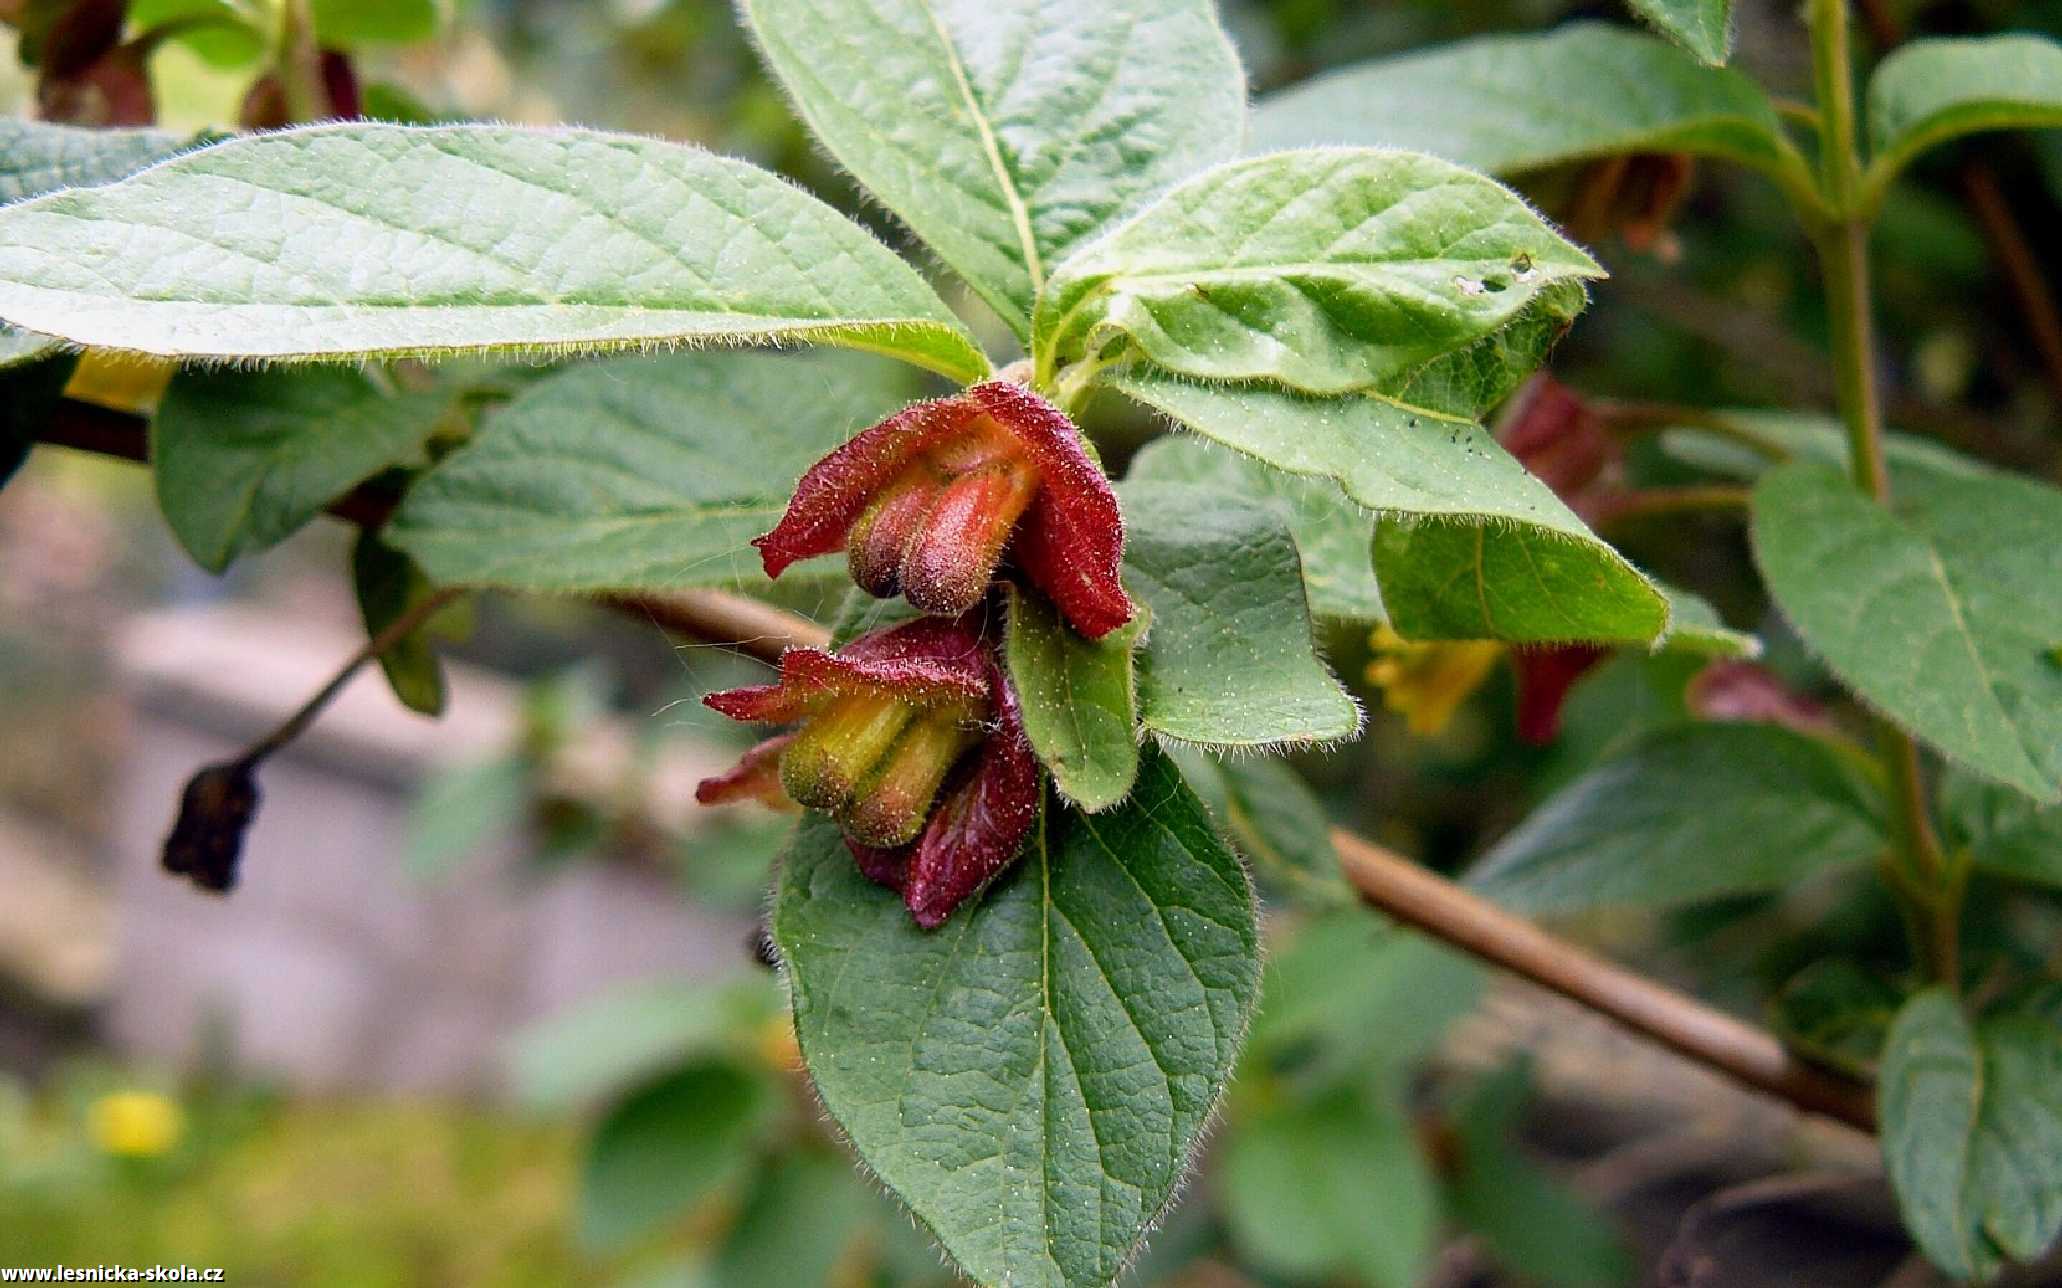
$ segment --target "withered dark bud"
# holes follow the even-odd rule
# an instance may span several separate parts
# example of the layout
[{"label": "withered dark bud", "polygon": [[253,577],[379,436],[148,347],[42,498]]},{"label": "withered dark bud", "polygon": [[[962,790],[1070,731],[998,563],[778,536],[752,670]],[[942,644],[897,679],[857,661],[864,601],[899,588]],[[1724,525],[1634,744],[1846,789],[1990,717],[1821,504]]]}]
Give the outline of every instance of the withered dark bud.
[{"label": "withered dark bud", "polygon": [[245,834],[256,813],[261,800],[252,765],[240,760],[205,766],[190,779],[182,796],[179,813],[161,854],[165,871],[188,878],[200,889],[226,894],[235,884]]}]

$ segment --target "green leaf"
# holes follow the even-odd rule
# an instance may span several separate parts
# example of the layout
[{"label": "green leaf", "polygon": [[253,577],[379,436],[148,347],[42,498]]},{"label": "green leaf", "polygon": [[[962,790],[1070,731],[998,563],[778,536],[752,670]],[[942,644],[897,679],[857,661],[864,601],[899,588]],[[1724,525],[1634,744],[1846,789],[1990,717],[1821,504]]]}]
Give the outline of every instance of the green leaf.
[{"label": "green leaf", "polygon": [[947,308],[913,270],[841,214],[762,170],[680,145],[585,130],[476,125],[421,127],[352,123],[244,137],[198,150],[107,187],[58,193],[0,210],[0,319],[76,342],[178,358],[336,359],[494,351],[546,354],[633,348],[659,343],[809,341],[877,350],[964,380],[984,375],[988,364]]},{"label": "green leaf", "polygon": [[1315,149],[1247,159],[1218,167],[1183,184],[1062,265],[1039,304],[1035,340],[1043,368],[1100,352],[1118,337],[1166,370],[1211,380],[1267,380],[1318,394],[1394,386],[1427,364],[1505,328],[1552,284],[1604,275],[1594,261],[1560,236],[1518,196],[1486,177],[1429,156],[1373,149]]},{"label": "green leaf", "polygon": [[1531,1095],[1529,1068],[1521,1059],[1475,1082],[1454,1107],[1451,1120],[1459,1146],[1457,1163],[1446,1190],[1457,1220],[1482,1237],[1499,1264],[1528,1281],[1557,1288],[1601,1288],[1630,1281],[1632,1264],[1616,1230],[1578,1194],[1539,1168],[1514,1139]]},{"label": "green leaf", "polygon": [[171,381],[151,425],[151,452],[159,504],[180,545],[207,571],[221,573],[242,554],[267,549],[295,533],[341,494],[390,466],[419,458],[424,444],[450,406],[448,393],[406,393],[396,396],[359,371],[342,367],[304,370],[184,371]]},{"label": "green leaf", "polygon": [[1417,371],[1395,394],[1398,401],[1458,417],[1477,419],[1498,405],[1543,364],[1555,344],[1566,333],[1589,302],[1588,291],[1581,281],[1563,281],[1549,284],[1510,324],[1466,347],[1446,354]]},{"label": "green leaf", "polygon": [[1952,995],[1938,987],[1915,996],[1897,1016],[1886,1045],[1881,1083],[1883,1151],[1893,1187],[1913,1236],[1934,1264],[1957,1278],[1987,1278],[2007,1260],[2030,1261],[2047,1251],[2062,1230],[2062,1029],[2028,1016],[2002,1016],[1973,1027]]},{"label": "green leaf", "polygon": [[1151,623],[1138,664],[1139,709],[1145,727],[1173,739],[1210,745],[1247,747],[1345,738],[1358,731],[1361,712],[1316,655],[1296,548],[1287,526],[1265,502],[1212,488],[1172,483],[1127,482],[1118,488],[1127,524],[1125,582],[1131,593],[1151,610]]},{"label": "green leaf", "polygon": [[1766,474],[1755,489],[1751,530],[1755,555],[1773,597],[1804,640],[1854,693],[1956,761],[2045,802],[2062,799],[2062,671],[2051,652],[2062,638],[2062,583],[2054,575],[2053,552],[2062,541],[2062,492],[2016,476],[1974,468],[1948,469],[1913,466],[1896,473],[1893,510],[1876,505],[1839,472],[1824,465],[1797,461]]},{"label": "green leaf", "polygon": [[324,45],[349,49],[368,44],[414,43],[437,35],[442,17],[439,0],[309,0],[316,31]]},{"label": "green leaf", "polygon": [[1247,1259],[1273,1274],[1318,1281],[1347,1276],[1378,1288],[1408,1288],[1418,1282],[1432,1251],[1439,1217],[1439,1196],[1407,1113],[1393,1098],[1348,1085],[1308,1100],[1271,1107],[1242,1120],[1226,1142],[1219,1183],[1233,1240]]},{"label": "green leaf", "polygon": [[1474,1009],[1480,998],[1485,974],[1476,961],[1417,933],[1402,930],[1375,917],[1362,906],[1348,906],[1312,919],[1268,959],[1261,1010],[1256,1015],[1245,1065],[1247,1075],[1258,1077],[1286,1065],[1300,1087],[1371,1084],[1402,1089],[1453,1022]]},{"label": "green leaf", "polygon": [[1175,434],[1156,439],[1134,457],[1127,474],[1129,480],[1201,484],[1269,500],[1290,527],[1302,560],[1305,587],[1311,612],[1318,617],[1368,621],[1383,620],[1381,601],[1369,553],[1375,516],[1349,500],[1334,480],[1289,473],[1195,435]]},{"label": "green leaf", "polygon": [[51,409],[59,402],[77,364],[72,355],[52,354],[38,361],[9,366],[0,363],[0,486],[4,486],[27,459]]},{"label": "green leaf", "polygon": [[696,584],[765,583],[749,541],[775,525],[800,475],[820,457],[903,402],[908,389],[890,364],[848,355],[708,353],[620,359],[571,368],[538,381],[487,420],[471,441],[414,484],[388,529],[388,540],[411,554],[440,583],[558,591],[663,590]]},{"label": "green leaf", "polygon": [[1620,905],[1662,907],[1722,896],[1783,889],[1826,869],[1873,860],[1886,846],[1877,791],[1846,757],[1821,741],[1769,724],[1724,723],[1677,726],[1654,731],[1555,795],[1491,850],[1470,876],[1470,885],[1507,906],[1535,913]]},{"label": "green leaf", "polygon": [[626,986],[525,1027],[509,1042],[504,1063],[513,1092],[523,1105],[536,1111],[565,1112],[675,1065],[726,1050],[741,1036],[755,1042],[763,1025],[776,1018],[776,989],[770,977],[753,977],[716,988],[705,982],[668,981]]},{"label": "green leaf", "polygon": [[591,1248],[613,1251],[637,1242],[679,1218],[743,1172],[752,1143],[778,1105],[765,1081],[730,1063],[715,1060],[683,1069],[632,1093],[602,1120],[589,1146],[581,1177],[578,1224],[581,1241]]},{"label": "green leaf", "polygon": [[1330,822],[1321,803],[1301,776],[1279,759],[1236,756],[1218,759],[1217,768],[1226,788],[1226,826],[1240,849],[1274,873],[1332,883],[1340,881],[1338,858],[1330,836]]},{"label": "green leaf", "polygon": [[1212,439],[1290,473],[1335,478],[1352,500],[1384,516],[1374,537],[1373,564],[1382,599],[1397,630],[1411,639],[1500,638],[1523,642],[1589,639],[1648,642],[1667,626],[1668,602],[1657,588],[1587,528],[1556,496],[1477,425],[1371,396],[1321,400],[1259,388],[1225,389],[1129,374],[1112,381],[1120,391]]},{"label": "green leaf", "polygon": [[1576,22],[1546,33],[1483,37],[1334,71],[1262,100],[1253,115],[1255,149],[1275,149],[1339,142],[1420,150],[1491,173],[1509,175],[1582,159],[1637,152],[1683,152],[1725,158],[1778,174],[1810,191],[1814,182],[1765,93],[1751,78],[1736,72],[1706,67],[1661,40],[1614,26]]},{"label": "green leaf", "polygon": [[1112,813],[1091,817],[1051,804],[1018,865],[935,933],[918,930],[894,895],[862,877],[834,826],[811,816],[783,867],[772,926],[789,968],[799,1040],[820,1097],[871,1171],[902,1198],[969,1276],[988,1285],[1102,1285],[1111,1282],[1174,1192],[1228,1076],[1259,985],[1256,909],[1245,874],[1165,757],[1148,749],[1132,797]]},{"label": "green leaf", "polygon": [[177,33],[171,38],[190,49],[210,66],[226,70],[249,70],[266,53],[268,38],[252,21],[258,14],[239,0],[129,0],[128,20],[133,31],[146,32],[165,27]]},{"label": "green leaf", "polygon": [[2017,34],[1982,37],[1933,38],[1910,41],[1886,58],[1868,82],[1867,115],[1873,155],[1864,188],[1879,196],[1883,187],[1919,153],[1948,139],[1978,131],[2062,127],[2062,45],[2042,35]]},{"label": "green leaf", "polygon": [[[375,531],[363,529],[354,545],[352,561],[354,586],[367,636],[375,636],[437,592],[412,559],[384,543]],[[424,623],[379,657],[379,663],[396,697],[409,709],[432,717],[442,715],[448,698],[444,673],[431,639],[438,632],[434,623]]]},{"label": "green leaf", "polygon": [[1967,849],[1977,867],[2011,879],[2062,888],[2062,806],[2042,807],[2016,790],[1985,781],[1972,774],[1950,768],[1939,786],[1940,807],[1949,845]]},{"label": "green leaf", "polygon": [[[191,136],[151,129],[93,129],[41,122],[0,119],[0,205],[63,188],[92,186],[113,181],[173,155],[197,141]],[[59,342],[0,324],[0,369],[32,361],[56,351]]]},{"label": "green leaf", "polygon": [[1713,606],[1695,594],[1667,584],[1655,582],[1669,602],[1669,627],[1657,648],[1718,658],[1756,658],[1763,652],[1759,637],[1726,627]]},{"label": "green leaf", "polygon": [[118,180],[195,145],[195,136],[154,129],[100,129],[0,118],[0,204],[11,203],[62,188],[90,187]]},{"label": "green leaf", "polygon": [[1049,770],[1060,793],[1078,807],[1093,814],[1118,803],[1129,793],[1138,773],[1139,741],[1133,651],[1150,618],[1147,612],[1097,642],[1088,640],[1069,629],[1052,605],[1041,596],[1012,587],[1008,591],[1005,659],[1032,747]]},{"label": "green leaf", "polygon": [[788,1152],[764,1170],[746,1197],[742,1211],[714,1259],[709,1283],[725,1288],[791,1288],[838,1283],[837,1267],[873,1212],[875,1200],[845,1158],[821,1149]]},{"label": "green leaf", "polygon": [[1124,4],[1063,0],[998,8],[960,0],[745,0],[743,8],[770,66],[833,155],[920,236],[1024,337],[1037,295],[1058,263],[1156,192],[1197,170],[1238,154],[1244,130],[1245,88],[1237,58],[1207,0],[1138,0]]},{"label": "green leaf", "polygon": [[[1710,66],[1723,66],[1732,50],[1732,0],[1630,0],[1631,6],[1654,28]],[[1586,104],[1598,101],[1599,95],[1593,93],[1582,101]]]},{"label": "green leaf", "polygon": [[1903,992],[1880,972],[1841,958],[1824,958],[1810,964],[1783,984],[1772,1000],[1769,1011],[1772,1025],[1787,1046],[1806,1058],[1864,1081],[1874,1079],[1889,1028],[1904,999]]}]

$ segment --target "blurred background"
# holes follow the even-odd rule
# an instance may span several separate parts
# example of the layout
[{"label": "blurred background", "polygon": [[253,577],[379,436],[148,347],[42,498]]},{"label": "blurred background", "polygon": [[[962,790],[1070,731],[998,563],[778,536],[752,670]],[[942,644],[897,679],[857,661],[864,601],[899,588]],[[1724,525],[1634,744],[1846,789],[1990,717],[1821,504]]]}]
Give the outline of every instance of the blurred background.
[{"label": "blurred background", "polygon": [[[223,1265],[240,1285],[950,1283],[920,1234],[855,1171],[811,1104],[754,927],[782,823],[693,810],[692,784],[743,745],[695,699],[752,677],[757,665],[583,602],[481,596],[449,642],[450,712],[435,723],[403,711],[375,671],[269,770],[237,897],[218,901],[158,874],[157,853],[185,777],[279,721],[362,642],[345,525],[322,523],[216,579],[179,552],[135,466],[46,447],[0,496],[0,1262]],[[1863,1147],[1757,1104],[1320,893],[1275,917],[1264,1016],[1200,1178],[1153,1241],[1133,1283],[1921,1283]],[[351,50],[370,115],[582,123],[697,142],[774,167],[907,246],[801,133],[722,0],[469,0],[401,39],[377,30]],[[2062,338],[2029,324],[2025,295],[2062,256],[2062,135],[1997,137],[1926,163],[1886,209],[1878,249],[1892,422],[1992,460],[2055,477]],[[1702,406],[1826,408],[1832,396],[1810,254],[1773,188],[1747,173],[1701,167],[1659,237],[1580,228],[1614,273],[1554,361],[1558,378],[1594,395]],[[1251,763],[1193,767],[1229,792],[1322,814],[1449,872],[1623,737],[1680,715],[1683,661],[1620,657],[1583,680],[1549,749],[1517,742],[1505,673],[1413,732],[1364,632],[1334,628],[1323,644],[1373,715],[1361,742],[1296,761],[1309,795]],[[1580,924],[1580,934],[1708,996],[1744,1006],[1783,980],[1812,941],[1894,960],[1898,931],[1863,874],[1781,897]],[[1259,94],[1339,64],[1479,34],[1624,12],[1551,0],[1225,0],[1224,13]],[[1764,633],[1770,668],[1806,695],[1827,687],[1762,601],[1734,520],[1630,518],[1605,532],[1644,565],[1714,601],[1730,625]],[[247,55],[198,39],[166,41],[150,55],[160,123],[185,130],[234,125],[251,79]],[[1784,95],[1805,95],[1808,57],[1790,0],[1742,0],[1738,64]],[[2062,31],[2062,2],[1887,5],[1912,29]],[[0,30],[0,112],[31,114],[35,87]],[[1117,461],[1152,428],[1106,407],[1092,428]],[[1525,189],[1572,224],[1572,174],[1540,174]],[[1366,1086],[1401,1089],[1402,1122],[1369,1109]],[[1628,465],[1654,483],[1682,468],[1656,453]],[[2013,263],[1996,212],[2034,233]],[[1359,1246],[1320,1247],[1328,1221]]]}]

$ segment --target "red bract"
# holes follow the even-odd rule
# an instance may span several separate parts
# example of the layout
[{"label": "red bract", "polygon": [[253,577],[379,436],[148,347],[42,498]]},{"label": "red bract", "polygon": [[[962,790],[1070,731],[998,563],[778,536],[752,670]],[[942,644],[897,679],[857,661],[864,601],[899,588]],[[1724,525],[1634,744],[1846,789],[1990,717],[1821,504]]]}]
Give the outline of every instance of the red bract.
[{"label": "red bract", "polygon": [[1040,781],[1015,700],[986,642],[970,619],[927,618],[862,637],[835,654],[816,649],[790,649],[782,656],[779,682],[708,695],[706,704],[735,719],[800,724],[797,730],[759,745],[730,773],[702,782],[696,794],[703,803],[786,799],[828,812],[839,824],[863,873],[901,893],[918,925],[931,929],[1012,863],[1037,812]]},{"label": "red bract", "polygon": [[1592,645],[1558,645],[1539,648],[1518,649],[1511,656],[1517,680],[1517,731],[1522,740],[1540,745],[1551,743],[1558,735],[1562,708],[1574,684],[1588,671],[1609,656],[1609,649]]},{"label": "red bract", "polygon": [[1018,384],[1000,381],[978,384],[953,397],[915,404],[862,432],[805,473],[779,525],[754,542],[770,578],[800,559],[847,549],[854,581],[879,598],[901,594],[926,614],[957,617],[981,601],[1005,553],[1081,633],[1094,639],[1127,622],[1135,611],[1121,584],[1122,521],[1110,483],[1084,451],[1077,429],[1058,408]]}]

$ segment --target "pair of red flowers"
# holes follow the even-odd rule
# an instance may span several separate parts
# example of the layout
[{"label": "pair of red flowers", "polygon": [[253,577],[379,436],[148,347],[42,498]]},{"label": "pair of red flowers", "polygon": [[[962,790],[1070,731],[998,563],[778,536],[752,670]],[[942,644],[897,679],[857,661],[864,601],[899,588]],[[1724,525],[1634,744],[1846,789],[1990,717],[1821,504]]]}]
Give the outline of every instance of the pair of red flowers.
[{"label": "pair of red flowers", "polygon": [[782,656],[779,682],[708,695],[706,704],[735,719],[799,726],[752,749],[731,773],[702,782],[696,795],[704,804],[746,799],[806,805],[832,814],[865,875],[900,892],[917,923],[931,929],[1013,862],[1036,815],[1040,790],[1037,766],[985,618],[989,588],[1005,558],[1083,634],[1096,639],[1130,620],[1135,611],[1119,580],[1124,529],[1114,493],[1065,413],[1022,386],[996,380],[948,398],[919,403],[862,432],[821,460],[803,477],[779,525],[755,542],[769,577],[806,558],[846,549],[854,581],[875,597],[902,595],[927,617],[855,639],[842,650],[790,649]]}]

